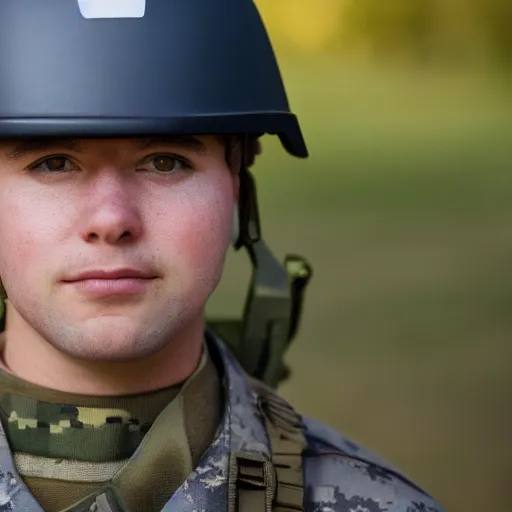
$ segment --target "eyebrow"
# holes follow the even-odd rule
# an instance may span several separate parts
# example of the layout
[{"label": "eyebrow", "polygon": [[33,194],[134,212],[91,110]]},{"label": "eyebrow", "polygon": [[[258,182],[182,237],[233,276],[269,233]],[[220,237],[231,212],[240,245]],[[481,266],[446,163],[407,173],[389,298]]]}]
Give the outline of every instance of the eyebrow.
[{"label": "eyebrow", "polygon": [[14,148],[7,152],[7,158],[10,160],[17,160],[33,153],[48,151],[58,148],[61,149],[63,148],[80,152],[81,146],[79,139],[63,138],[27,138],[17,145]]},{"label": "eyebrow", "polygon": [[[88,139],[60,138],[27,138],[22,141],[6,154],[8,160],[14,161],[35,153],[47,152],[58,149],[65,149],[80,152],[84,152],[83,141]],[[134,145],[139,149],[149,149],[161,146],[177,146],[191,150],[201,155],[207,154],[207,147],[201,140],[194,136],[182,135],[168,135],[163,137],[143,138],[134,139]]]},{"label": "eyebrow", "polygon": [[203,155],[207,153],[207,146],[200,140],[197,137],[185,135],[167,135],[169,136],[144,139],[139,139],[135,142],[140,149],[149,149],[158,146],[166,145],[169,146],[179,146],[183,148],[191,150],[199,154]]}]

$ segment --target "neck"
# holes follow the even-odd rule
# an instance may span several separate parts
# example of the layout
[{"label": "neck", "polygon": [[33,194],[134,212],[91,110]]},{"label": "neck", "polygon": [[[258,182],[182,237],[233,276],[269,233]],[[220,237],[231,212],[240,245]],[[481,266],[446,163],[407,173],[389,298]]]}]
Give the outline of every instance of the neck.
[{"label": "neck", "polygon": [[160,351],[138,360],[118,362],[91,361],[74,358],[57,349],[32,330],[32,332],[26,332],[27,325],[19,315],[10,313],[11,308],[7,308],[6,329],[4,333],[3,353],[0,363],[0,367],[19,378],[40,386],[60,391],[84,395],[109,396],[138,394],[168,387],[186,380],[196,369],[200,361],[204,337],[204,316],[184,328]]}]

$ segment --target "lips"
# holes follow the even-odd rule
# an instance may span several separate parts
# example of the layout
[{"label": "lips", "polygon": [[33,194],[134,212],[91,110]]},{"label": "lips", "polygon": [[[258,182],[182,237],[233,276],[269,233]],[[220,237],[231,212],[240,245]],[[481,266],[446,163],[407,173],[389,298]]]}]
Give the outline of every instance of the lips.
[{"label": "lips", "polygon": [[65,282],[75,282],[89,280],[104,280],[127,279],[151,279],[157,277],[155,274],[148,271],[126,268],[120,268],[122,269],[108,270],[91,270],[83,272],[77,275],[63,280]]},{"label": "lips", "polygon": [[118,296],[122,295],[127,296],[140,295],[147,291],[149,285],[158,277],[155,273],[140,269],[123,268],[111,270],[89,270],[62,280],[64,284],[72,286],[77,291],[91,298],[98,298],[117,295]]}]

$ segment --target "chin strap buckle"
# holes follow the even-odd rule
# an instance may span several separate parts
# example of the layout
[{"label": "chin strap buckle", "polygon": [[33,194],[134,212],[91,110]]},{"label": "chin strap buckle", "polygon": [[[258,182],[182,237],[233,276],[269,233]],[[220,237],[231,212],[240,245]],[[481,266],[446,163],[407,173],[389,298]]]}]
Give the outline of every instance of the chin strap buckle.
[{"label": "chin strap buckle", "polygon": [[283,360],[285,351],[297,333],[302,313],[305,291],[312,275],[312,268],[304,258],[296,255],[287,256],[284,265],[276,259],[262,239],[254,180],[248,170],[241,171],[240,234],[234,248],[245,247],[251,260],[253,271],[242,320],[214,320],[208,322],[214,331],[226,342],[244,368],[250,375],[263,381],[272,387],[288,377],[290,373]]}]

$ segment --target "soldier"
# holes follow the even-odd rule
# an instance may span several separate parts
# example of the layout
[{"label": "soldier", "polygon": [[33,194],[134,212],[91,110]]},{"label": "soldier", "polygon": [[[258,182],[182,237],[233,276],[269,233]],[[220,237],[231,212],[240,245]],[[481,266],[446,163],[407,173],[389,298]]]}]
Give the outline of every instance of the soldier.
[{"label": "soldier", "polygon": [[[311,271],[305,261],[290,257],[283,267],[261,240],[253,181],[248,169],[258,152],[258,138],[265,133],[277,134],[291,155],[308,156],[296,117],[290,111],[271,46],[252,0],[1,0],[0,11],[0,273],[7,298],[0,371],[0,510],[12,512],[151,512],[234,511],[440,512],[435,501],[391,466],[322,424],[303,417],[271,390],[284,375],[281,355],[296,333],[304,288]],[[204,305],[219,281],[232,236],[236,248],[246,247],[255,268],[243,322],[205,322]]]}]

